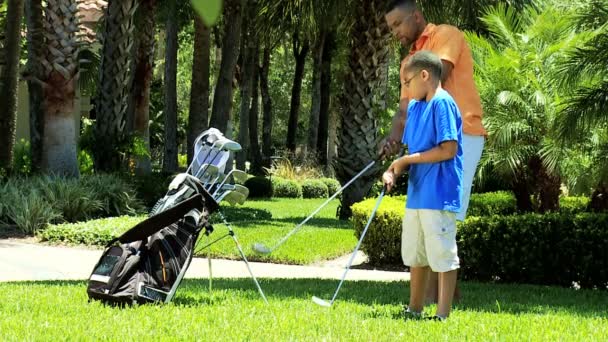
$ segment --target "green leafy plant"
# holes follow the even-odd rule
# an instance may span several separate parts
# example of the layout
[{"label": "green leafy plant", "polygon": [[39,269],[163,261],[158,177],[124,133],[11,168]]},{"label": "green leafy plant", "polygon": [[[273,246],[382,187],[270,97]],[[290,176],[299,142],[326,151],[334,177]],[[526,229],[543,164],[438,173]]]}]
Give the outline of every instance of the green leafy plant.
[{"label": "green leafy plant", "polygon": [[310,179],[302,182],[302,193],[304,198],[328,198],[328,188],[326,184],[320,180],[316,179]]}]

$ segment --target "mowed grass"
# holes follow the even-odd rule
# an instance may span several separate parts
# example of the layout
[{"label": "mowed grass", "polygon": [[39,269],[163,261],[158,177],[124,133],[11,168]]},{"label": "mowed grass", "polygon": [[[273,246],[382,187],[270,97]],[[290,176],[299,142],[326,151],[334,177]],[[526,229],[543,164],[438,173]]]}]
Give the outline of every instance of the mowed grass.
[{"label": "mowed grass", "polygon": [[[85,282],[36,282],[0,283],[0,330],[3,341],[40,340],[136,340],[279,341],[295,340],[316,341],[407,341],[411,340],[482,341],[490,340],[513,341],[604,341],[608,335],[608,296],[606,291],[579,290],[533,286],[460,283],[464,298],[456,306],[448,322],[414,321],[403,321],[400,316],[401,306],[408,291],[406,282],[346,282],[334,306],[330,309],[317,306],[310,299],[313,294],[328,299],[335,289],[338,281],[309,279],[294,280],[276,279],[264,279],[260,282],[269,299],[270,305],[264,305],[250,279],[229,280],[216,278],[213,292],[208,293],[205,279],[185,280],[178,292],[174,303],[167,305],[149,305],[120,308],[105,306],[97,302],[88,302]],[[426,312],[433,313],[435,308],[431,306]]]},{"label": "mowed grass", "polygon": [[[251,246],[255,243],[261,243],[271,247],[322,204],[326,199],[282,199],[249,200],[242,206],[222,207],[222,211],[231,225],[246,255],[250,260],[292,264],[309,264],[335,258],[351,252],[357,243],[350,222],[338,220],[335,214],[340,201],[333,200],[308,222],[283,245],[270,255],[255,253]],[[49,226],[40,236],[52,243],[83,244],[96,244],[100,245],[130,228],[146,217],[142,216],[103,219],[74,224]],[[215,258],[240,259],[240,255],[232,238],[228,236],[211,247],[211,255]],[[227,234],[228,229],[215,214],[213,227],[214,231],[209,237],[201,235],[197,249],[199,256],[208,256],[208,249],[199,250],[200,247]],[[270,211],[272,218],[267,217]]]}]

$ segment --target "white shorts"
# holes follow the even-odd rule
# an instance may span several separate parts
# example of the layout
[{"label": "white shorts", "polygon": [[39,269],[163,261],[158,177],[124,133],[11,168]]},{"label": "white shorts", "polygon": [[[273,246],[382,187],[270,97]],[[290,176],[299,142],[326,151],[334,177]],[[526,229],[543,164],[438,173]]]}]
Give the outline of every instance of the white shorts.
[{"label": "white shorts", "polygon": [[435,272],[448,272],[459,268],[459,259],[457,255],[456,232],[456,214],[452,212],[438,210],[416,209],[407,209],[406,207],[402,228],[402,247],[401,251],[404,264],[411,267],[420,267],[429,266]]},{"label": "white shorts", "polygon": [[468,208],[472,185],[478,164],[480,160],[486,139],[482,136],[475,136],[466,134],[462,134],[463,140],[462,144],[463,152],[463,188],[461,202],[461,210],[457,215],[457,220],[462,221],[465,219]]}]

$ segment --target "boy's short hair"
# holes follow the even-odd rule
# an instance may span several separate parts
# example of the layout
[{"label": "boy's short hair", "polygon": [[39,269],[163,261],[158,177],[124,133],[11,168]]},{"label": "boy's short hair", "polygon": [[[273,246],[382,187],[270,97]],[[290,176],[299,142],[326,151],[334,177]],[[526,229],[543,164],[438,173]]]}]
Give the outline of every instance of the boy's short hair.
[{"label": "boy's short hair", "polygon": [[429,51],[423,50],[416,53],[408,59],[405,65],[405,70],[408,71],[417,72],[423,70],[427,70],[430,74],[433,79],[437,80],[441,80],[442,71],[443,67],[441,59],[435,54]]},{"label": "boy's short hair", "polygon": [[401,7],[409,11],[412,11],[416,9],[416,1],[414,0],[394,0],[390,2],[388,6],[387,5],[386,12],[384,13],[388,13],[397,8]]}]

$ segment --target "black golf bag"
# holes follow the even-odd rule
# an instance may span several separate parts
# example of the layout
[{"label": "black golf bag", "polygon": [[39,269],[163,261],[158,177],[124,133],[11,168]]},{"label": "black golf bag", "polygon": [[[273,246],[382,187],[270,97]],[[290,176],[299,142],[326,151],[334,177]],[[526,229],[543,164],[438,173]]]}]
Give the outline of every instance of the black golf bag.
[{"label": "black golf bag", "polygon": [[151,212],[151,216],[117,238],[108,243],[102,256],[90,276],[87,291],[89,298],[99,300],[111,304],[126,304],[171,301],[191,262],[198,237],[203,230],[209,234],[213,229],[208,221],[209,215],[217,209],[218,205],[205,189],[198,179],[188,174],[179,174],[173,181],[166,196],[160,200]]}]

